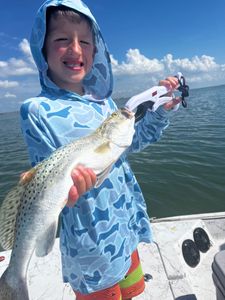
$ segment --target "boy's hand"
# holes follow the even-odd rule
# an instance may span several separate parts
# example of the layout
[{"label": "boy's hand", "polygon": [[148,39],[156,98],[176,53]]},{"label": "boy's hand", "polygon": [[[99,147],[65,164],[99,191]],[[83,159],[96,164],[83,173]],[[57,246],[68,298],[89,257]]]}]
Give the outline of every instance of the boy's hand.
[{"label": "boy's hand", "polygon": [[[160,80],[159,83],[160,86],[165,86],[167,89],[169,91],[167,95],[170,96],[172,95],[174,90],[178,88],[179,84],[178,79],[175,77],[168,77],[164,80]],[[181,98],[179,97],[177,97],[166,103],[162,106],[167,110],[169,110],[171,109],[179,103],[181,102]]]},{"label": "boy's hand", "polygon": [[88,191],[88,190],[94,186],[97,180],[96,175],[93,171],[92,169],[86,168],[82,166],[77,166],[79,167],[74,168],[71,175],[74,185],[71,187],[69,192],[67,206],[72,207],[81,195]]}]

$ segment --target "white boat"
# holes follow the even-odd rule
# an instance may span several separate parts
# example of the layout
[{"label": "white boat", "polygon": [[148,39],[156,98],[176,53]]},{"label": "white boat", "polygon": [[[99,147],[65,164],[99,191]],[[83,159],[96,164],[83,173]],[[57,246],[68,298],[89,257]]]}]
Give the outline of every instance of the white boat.
[{"label": "white boat", "polygon": [[[195,300],[213,300],[224,299],[218,291],[218,287],[214,283],[212,276],[212,265],[215,255],[225,249],[225,212],[217,213],[190,215],[156,219],[151,219],[155,242],[151,244],[145,244],[143,243],[139,245],[139,252],[142,263],[143,270],[146,275],[146,288],[143,294],[135,298],[138,300]],[[43,258],[38,258],[34,255],[29,266],[28,281],[30,300],[74,300],[75,296],[69,285],[62,282],[60,257],[59,248],[59,241],[57,238],[53,251],[47,256]],[[10,256],[10,251],[0,252],[0,277],[7,266]],[[204,230],[197,232],[197,241],[193,235],[195,231],[200,228]],[[185,259],[183,255],[183,252],[188,255]],[[224,270],[225,268],[225,253],[224,255]],[[198,232],[203,233],[201,237]],[[191,241],[189,245],[187,241]]]}]

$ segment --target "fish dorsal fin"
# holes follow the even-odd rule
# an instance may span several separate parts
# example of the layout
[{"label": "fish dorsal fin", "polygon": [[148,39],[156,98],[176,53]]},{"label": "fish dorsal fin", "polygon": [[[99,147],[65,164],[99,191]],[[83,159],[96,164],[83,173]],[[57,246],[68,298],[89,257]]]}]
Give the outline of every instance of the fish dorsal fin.
[{"label": "fish dorsal fin", "polygon": [[16,219],[18,211],[21,201],[21,199],[25,189],[25,185],[19,182],[19,184],[10,191],[7,195],[2,204],[0,208],[0,243],[2,247],[6,250],[8,250],[12,248],[14,241],[15,233]]},{"label": "fish dorsal fin", "polygon": [[110,142],[108,141],[106,142],[105,142],[96,148],[95,151],[97,153],[101,153],[99,154],[103,153],[102,154],[110,150]]},{"label": "fish dorsal fin", "polygon": [[37,171],[37,166],[25,172],[21,177],[19,182],[16,187],[12,188],[6,196],[0,208],[0,244],[6,251],[12,248],[14,241],[16,229],[16,221],[18,212],[22,199],[25,190],[27,185],[33,178]]}]

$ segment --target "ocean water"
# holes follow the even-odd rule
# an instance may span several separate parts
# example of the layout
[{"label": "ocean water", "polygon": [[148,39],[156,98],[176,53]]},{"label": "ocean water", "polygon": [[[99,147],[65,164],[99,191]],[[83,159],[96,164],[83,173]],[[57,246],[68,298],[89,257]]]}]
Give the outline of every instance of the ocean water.
[{"label": "ocean water", "polygon": [[[131,165],[140,184],[147,203],[148,210],[150,217],[161,217],[185,214],[213,212],[225,210],[225,85],[223,86],[213,87],[191,90],[187,108],[180,107],[179,111],[171,115],[169,128],[167,128],[160,140],[140,153],[132,154],[129,158]],[[5,113],[0,115],[0,204],[3,199],[11,187],[15,185],[21,173],[29,168],[28,156],[26,150],[20,130],[18,113]],[[122,105],[122,100],[118,100],[118,104]]]}]

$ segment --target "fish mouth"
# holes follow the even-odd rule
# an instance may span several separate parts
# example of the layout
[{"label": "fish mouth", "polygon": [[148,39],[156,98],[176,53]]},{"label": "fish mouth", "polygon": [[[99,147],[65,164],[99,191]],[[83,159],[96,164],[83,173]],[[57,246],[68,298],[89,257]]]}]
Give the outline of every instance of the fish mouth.
[{"label": "fish mouth", "polygon": [[122,108],[121,110],[122,116],[123,114],[126,118],[131,119],[134,117],[134,113],[131,111],[130,111],[126,108]]}]

